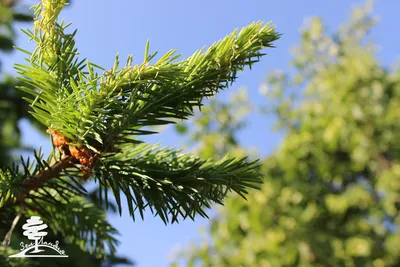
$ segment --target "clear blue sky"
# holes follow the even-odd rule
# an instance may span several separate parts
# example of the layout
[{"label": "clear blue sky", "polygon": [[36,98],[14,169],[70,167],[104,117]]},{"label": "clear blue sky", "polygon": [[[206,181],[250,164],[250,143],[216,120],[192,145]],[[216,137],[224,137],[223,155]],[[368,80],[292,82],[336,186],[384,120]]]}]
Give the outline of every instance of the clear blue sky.
[{"label": "clear blue sky", "polygon": [[[231,87],[231,91],[243,86],[248,87],[250,100],[254,103],[262,103],[258,91],[261,84],[270,70],[277,68],[285,69],[290,59],[289,48],[299,41],[299,30],[306,18],[313,16],[321,16],[330,30],[334,30],[339,24],[347,19],[353,6],[361,1],[338,0],[334,1],[308,0],[301,1],[287,0],[276,1],[260,0],[206,0],[198,1],[171,0],[125,1],[74,0],[71,6],[62,13],[61,17],[68,22],[73,21],[73,27],[78,29],[77,42],[81,55],[106,68],[111,68],[116,52],[120,52],[121,63],[128,54],[132,54],[141,63],[146,40],[151,39],[151,50],[163,53],[170,49],[177,49],[185,57],[205,45],[209,45],[231,32],[234,28],[244,26],[253,21],[271,21],[277,25],[277,30],[285,35],[276,43],[277,48],[268,50],[268,55],[250,71],[242,72],[237,82]],[[168,266],[168,255],[172,248],[178,244],[185,247],[190,240],[198,238],[198,228],[207,224],[207,220],[199,218],[195,222],[187,221],[174,225],[165,226],[159,218],[154,218],[150,213],[146,213],[145,220],[133,222],[126,213],[121,217],[112,215],[109,220],[121,232],[119,252],[133,259],[139,267],[159,267]],[[374,11],[380,18],[380,22],[373,31],[372,38],[381,46],[378,55],[383,64],[387,66],[395,62],[399,55],[400,38],[398,33],[400,2],[396,0],[376,1]],[[250,127],[239,137],[245,147],[261,147],[261,154],[266,155],[280,142],[281,136],[271,131],[272,119],[267,119],[252,115],[250,119]],[[44,143],[45,152],[49,150],[48,139],[34,132],[30,126],[22,122],[24,143],[37,147]],[[163,134],[149,138],[150,142],[160,142],[164,145],[180,147],[183,141],[168,128]],[[21,54],[14,54],[6,58],[5,69],[12,72],[12,62],[22,62]],[[20,34],[18,40],[18,47],[29,48],[26,37]],[[226,93],[219,97],[226,97]]]}]

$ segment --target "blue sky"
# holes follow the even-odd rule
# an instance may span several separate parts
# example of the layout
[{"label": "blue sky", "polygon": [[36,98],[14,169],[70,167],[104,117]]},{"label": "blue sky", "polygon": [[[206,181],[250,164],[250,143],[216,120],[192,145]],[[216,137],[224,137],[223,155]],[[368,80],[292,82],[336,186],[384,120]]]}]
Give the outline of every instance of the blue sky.
[{"label": "blue sky", "polygon": [[[80,1],[74,0],[71,6],[61,14],[61,18],[73,23],[72,28],[78,28],[77,45],[82,56],[106,68],[112,67],[115,54],[119,52],[122,63],[129,53],[134,55],[134,59],[138,64],[142,59],[146,40],[151,39],[151,52],[158,51],[162,54],[170,49],[178,49],[184,58],[205,45],[209,45],[228,34],[235,28],[244,26],[254,21],[270,21],[277,26],[277,31],[285,34],[276,43],[277,48],[266,50],[268,54],[252,70],[241,73],[238,80],[228,91],[236,90],[243,86],[249,89],[249,98],[252,103],[261,104],[264,99],[259,97],[259,88],[269,71],[277,68],[286,69],[290,59],[289,49],[298,42],[300,37],[299,30],[306,18],[320,15],[330,30],[335,30],[338,25],[347,19],[353,6],[361,1],[338,0],[334,1],[308,0],[301,1],[289,0],[274,1],[262,0],[245,1],[235,0],[190,0],[156,0],[138,1],[128,0],[112,1],[90,0]],[[178,224],[165,226],[159,218],[155,218],[149,213],[145,213],[145,220],[133,222],[127,213],[123,213],[122,217],[114,215],[110,216],[110,221],[121,232],[119,252],[135,261],[139,267],[168,266],[168,254],[176,245],[187,246],[190,240],[199,238],[198,228],[207,225],[207,220],[199,218],[194,222],[185,221]],[[398,33],[400,2],[396,0],[387,0],[375,2],[374,13],[380,17],[380,21],[371,35],[373,40],[380,45],[377,56],[385,66],[395,63],[399,56],[400,38]],[[245,147],[257,147],[261,149],[260,154],[265,155],[272,151],[279,143],[282,136],[271,131],[273,119],[251,115],[249,128],[241,134],[240,139]],[[49,140],[34,131],[27,123],[22,122],[24,143],[38,147],[44,144],[45,152],[50,149]],[[149,142],[160,142],[164,145],[180,147],[183,143],[181,138],[175,134],[171,128],[161,134],[150,138]],[[12,73],[12,62],[22,62],[22,54],[15,53],[6,57],[5,69]],[[20,33],[17,44],[23,48],[30,48],[26,37]],[[224,93],[218,97],[225,98],[228,94]]]}]

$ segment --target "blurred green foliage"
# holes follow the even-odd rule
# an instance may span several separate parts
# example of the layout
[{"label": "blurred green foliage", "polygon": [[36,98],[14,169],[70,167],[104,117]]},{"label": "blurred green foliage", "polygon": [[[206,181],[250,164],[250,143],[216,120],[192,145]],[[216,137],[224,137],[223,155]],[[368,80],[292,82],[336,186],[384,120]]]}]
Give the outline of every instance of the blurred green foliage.
[{"label": "blurred green foliage", "polygon": [[[2,72],[2,68],[3,58],[0,58],[0,166],[4,166],[12,161],[11,153],[13,149],[21,148],[21,139],[20,130],[18,126],[18,121],[22,118],[27,117],[28,104],[23,100],[20,92],[15,89],[17,82],[14,78]],[[16,7],[16,1],[4,0],[0,0],[0,49],[1,55],[5,55],[13,50],[15,35],[15,30],[13,26],[16,22],[20,21],[33,20],[31,15],[22,13],[20,9]],[[0,245],[0,266],[35,266],[34,263],[21,258],[11,259],[6,256],[18,253],[19,242],[22,232],[13,236],[18,238],[17,243],[13,243],[13,247]],[[0,240],[2,242],[11,225],[13,218],[7,214],[1,211],[0,216]]]},{"label": "blurred green foliage", "polygon": [[[26,95],[14,89],[18,82],[13,77],[2,72],[2,60],[0,57],[0,167],[11,162],[10,149],[21,148],[20,137],[20,131],[18,127],[18,120],[28,116],[28,105],[21,97]],[[5,55],[13,50],[15,35],[14,23],[18,22],[32,21],[32,17],[23,5],[17,3],[19,1],[5,0],[0,0],[0,55]]]},{"label": "blurred green foliage", "polygon": [[[367,4],[361,8],[355,9],[349,22],[343,25],[333,34],[328,33],[320,18],[313,18],[302,31],[301,44],[294,50],[293,75],[277,72],[271,76],[262,90],[269,99],[263,111],[274,112],[278,118],[278,128],[284,130],[286,135],[278,150],[263,160],[260,172],[266,177],[261,191],[251,191],[247,201],[235,196],[230,197],[210,226],[209,235],[201,245],[194,244],[192,248],[182,252],[174,266],[183,261],[187,266],[272,266],[400,266],[400,141],[400,71],[382,67],[374,56],[374,47],[366,37],[376,21],[371,14],[371,5]],[[235,155],[245,153],[235,137],[243,124],[243,118],[236,116],[239,107],[246,107],[243,97],[228,104],[213,100],[211,107],[197,116],[193,128],[182,124],[177,128],[184,134],[191,136],[191,141],[198,144],[198,154],[215,157],[228,152]]]}]

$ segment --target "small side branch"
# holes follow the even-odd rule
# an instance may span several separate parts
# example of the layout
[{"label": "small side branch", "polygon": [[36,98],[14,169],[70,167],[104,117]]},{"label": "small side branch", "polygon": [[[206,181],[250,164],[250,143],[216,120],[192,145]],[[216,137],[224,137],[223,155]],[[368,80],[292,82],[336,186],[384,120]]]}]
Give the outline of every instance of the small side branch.
[{"label": "small side branch", "polygon": [[38,174],[27,179],[22,182],[22,185],[26,188],[16,196],[16,201],[9,200],[2,206],[3,208],[10,205],[17,203],[22,203],[31,190],[36,190],[41,187],[43,183],[53,178],[59,177],[60,173],[65,169],[73,166],[77,163],[76,159],[71,156],[66,156],[61,159],[53,164],[48,168],[44,170]]},{"label": "small side branch", "polygon": [[75,162],[76,164],[76,159],[71,156],[67,156],[56,162],[48,168],[37,175],[31,177],[23,182],[23,183],[26,188],[26,192],[25,190],[24,195],[30,191],[38,188],[45,182],[53,178],[55,178],[59,176],[63,169],[74,166]]},{"label": "small side branch", "polygon": [[13,222],[10,229],[7,233],[4,239],[3,244],[4,246],[8,246],[10,244],[13,231],[18,222],[21,217],[24,210],[24,206],[21,206],[21,210],[19,211],[17,215],[13,221]]}]

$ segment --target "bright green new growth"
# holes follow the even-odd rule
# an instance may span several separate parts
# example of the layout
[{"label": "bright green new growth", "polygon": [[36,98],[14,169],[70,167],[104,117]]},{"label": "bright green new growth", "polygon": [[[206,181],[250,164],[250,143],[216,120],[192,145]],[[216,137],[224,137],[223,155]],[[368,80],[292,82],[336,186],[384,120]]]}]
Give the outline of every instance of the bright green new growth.
[{"label": "bright green new growth", "polygon": [[[147,126],[172,124],[178,119],[184,120],[192,116],[195,107],[201,107],[203,99],[214,95],[234,81],[238,72],[258,61],[263,54],[259,52],[280,37],[271,25],[258,22],[234,32],[206,49],[201,49],[185,60],[177,61],[179,57],[174,50],[168,52],[154,63],[150,64],[156,54],[149,54],[149,43],[147,43],[143,63],[132,66],[133,58],[129,57],[124,67],[120,68],[117,55],[113,69],[106,70],[84,59],[79,59],[74,39],[76,32],[66,33],[69,25],[57,24],[57,17],[66,2],[45,0],[35,8],[36,19],[34,31],[23,31],[37,44],[34,52],[23,51],[28,55],[29,65],[16,64],[16,68],[24,85],[20,89],[33,96],[26,99],[32,108],[31,114],[49,129],[57,130],[70,139],[71,143],[89,148],[100,156],[94,167],[92,176],[99,186],[98,196],[107,209],[109,204],[108,194],[111,190],[122,213],[121,195],[125,196],[131,217],[137,209],[143,219],[143,210],[148,207],[166,223],[189,217],[193,219],[196,214],[207,217],[205,210],[212,203],[222,204],[227,193],[232,190],[244,198],[248,187],[255,188],[262,182],[256,162],[249,162],[245,159],[225,158],[217,162],[206,160],[171,149],[143,143],[137,137],[157,133],[149,130]],[[44,160],[40,152],[35,154],[36,162],[22,161],[22,172],[16,166],[0,169],[0,208],[12,208],[17,203],[25,207],[26,212],[57,219],[47,222],[54,232],[61,233],[70,241],[80,245],[82,249],[88,247],[99,255],[105,252],[104,241],[107,241],[111,252],[115,251],[114,229],[105,221],[104,210],[85,200],[85,189],[79,179],[82,175],[79,164],[60,168],[61,155],[54,153]],[[51,171],[59,167],[61,171],[52,179],[47,179]],[[73,238],[78,230],[79,238]],[[43,183],[34,182],[41,179]]]}]

